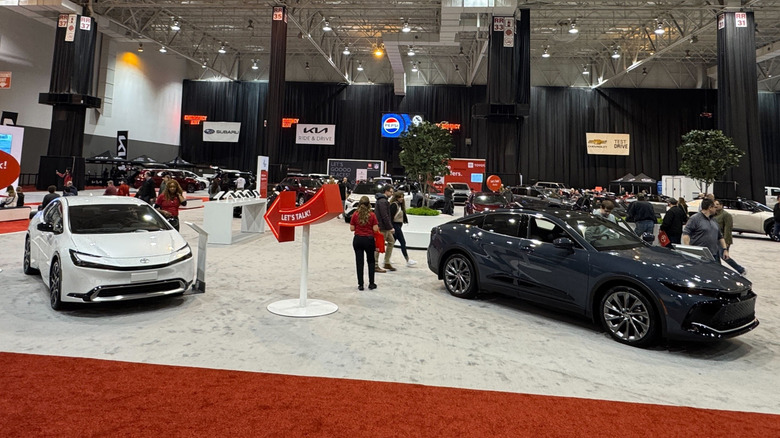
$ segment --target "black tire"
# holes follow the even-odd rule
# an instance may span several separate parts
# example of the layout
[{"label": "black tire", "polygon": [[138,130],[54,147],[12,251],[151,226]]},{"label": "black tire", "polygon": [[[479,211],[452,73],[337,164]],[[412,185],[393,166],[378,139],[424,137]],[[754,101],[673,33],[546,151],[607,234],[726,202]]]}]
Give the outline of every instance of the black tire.
[{"label": "black tire", "polygon": [[598,316],[604,328],[614,340],[629,345],[639,347],[649,346],[655,342],[660,330],[660,321],[650,301],[638,290],[628,285],[620,285],[611,288],[602,298],[598,311]]},{"label": "black tire", "polygon": [[196,186],[193,184],[191,183],[187,185],[186,189],[187,193],[192,193],[196,191]]},{"label": "black tire", "polygon": [[765,221],[764,226],[764,230],[766,235],[772,240],[776,240],[776,239],[773,235],[774,225],[774,221],[773,219],[769,219]]},{"label": "black tire", "polygon": [[49,286],[50,304],[53,310],[60,310],[63,308],[63,304],[61,300],[61,289],[62,273],[59,259],[53,258],[49,276]]},{"label": "black tire", "polygon": [[31,247],[30,238],[29,233],[25,239],[24,255],[23,264],[23,272],[27,275],[34,275],[39,274],[39,270],[31,267],[30,261],[31,257],[30,255]]},{"label": "black tire", "polygon": [[354,213],[354,212],[352,213],[348,213],[350,214],[345,213],[344,216],[345,222],[349,224],[351,222],[351,218]]},{"label": "black tire", "polygon": [[460,253],[456,253],[447,258],[442,269],[442,275],[446,289],[452,295],[461,298],[473,298],[478,294],[477,274],[473,264],[469,258]]}]

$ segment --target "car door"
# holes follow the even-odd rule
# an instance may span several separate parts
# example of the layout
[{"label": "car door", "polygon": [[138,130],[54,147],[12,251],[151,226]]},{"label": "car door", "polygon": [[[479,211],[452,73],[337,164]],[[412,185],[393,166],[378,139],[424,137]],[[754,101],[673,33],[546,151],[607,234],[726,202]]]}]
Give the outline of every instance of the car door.
[{"label": "car door", "polygon": [[[735,200],[727,202],[732,208],[728,211],[732,214],[733,220],[733,225],[732,227],[734,231],[739,231],[759,233],[763,233],[763,224],[765,219],[764,215],[759,214],[755,209],[755,205],[751,203],[740,200]],[[723,208],[726,208],[725,203]]]},{"label": "car door", "polygon": [[517,268],[522,262],[523,252],[520,248],[521,244],[520,231],[524,215],[507,213],[493,213],[485,215],[479,230],[472,231],[469,236],[478,248],[472,252],[478,259],[479,282],[481,289],[495,291],[512,295],[518,295],[518,288],[524,288],[528,286],[521,280],[522,274]]},{"label": "car door", "polygon": [[44,280],[48,282],[48,274],[52,258],[58,247],[58,242],[63,232],[63,224],[62,203],[59,199],[55,199],[46,208],[43,215],[43,223],[51,225],[53,231],[39,231],[34,243],[35,243],[39,251],[39,261],[38,266]]},{"label": "car door", "polygon": [[[523,274],[524,281],[530,284],[526,289],[538,301],[553,304],[558,307],[562,306],[581,313],[586,307],[589,288],[589,252],[579,244],[577,240],[557,223],[539,214],[528,214],[526,222],[527,239],[523,239],[520,249],[523,253],[522,263],[519,267]],[[558,238],[569,238],[574,245],[571,249],[556,247],[553,242]]]}]

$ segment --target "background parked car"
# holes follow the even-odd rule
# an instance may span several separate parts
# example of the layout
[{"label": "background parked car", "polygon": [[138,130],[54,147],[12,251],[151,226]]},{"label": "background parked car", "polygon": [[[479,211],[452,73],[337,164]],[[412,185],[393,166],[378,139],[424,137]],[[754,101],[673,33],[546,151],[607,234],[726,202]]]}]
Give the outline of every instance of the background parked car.
[{"label": "background parked car", "polygon": [[[164,173],[170,174],[173,179],[177,181],[184,190],[189,193],[195,192],[197,190],[202,190],[206,186],[202,186],[202,182],[195,178],[186,174],[185,171],[174,169],[166,169],[152,170],[150,169],[155,186],[159,188]],[[134,186],[136,189],[140,188],[144,181],[144,172],[139,172],[135,179]],[[194,173],[190,172],[189,173],[194,175]]]},{"label": "background parked car", "polygon": [[296,192],[296,205],[301,205],[311,199],[316,193],[322,185],[319,180],[304,176],[287,176],[278,184],[286,188],[286,190],[291,190]]},{"label": "background parked car", "polygon": [[[718,199],[726,210],[733,216],[733,232],[765,234],[771,238],[774,225],[774,218],[772,209],[758,202],[745,199]],[[698,212],[700,208],[701,200],[695,200],[688,203],[689,215],[692,215]]]},{"label": "background parked car", "polygon": [[465,204],[472,192],[471,188],[468,184],[464,183],[453,182],[448,184],[453,188],[453,202],[456,204]]},{"label": "background parked car", "polygon": [[512,202],[507,202],[507,199],[503,195],[493,192],[475,192],[470,195],[464,205],[464,215],[470,215],[479,212],[494,210],[504,208],[508,208],[512,206]]},{"label": "background parked car", "polygon": [[381,192],[382,187],[386,184],[383,182],[365,182],[356,184],[351,193],[349,194],[344,203],[344,217],[346,222],[349,223],[352,215],[357,209],[359,201],[362,196],[367,196],[369,199],[371,204],[371,208],[374,209],[376,200],[375,195]]}]

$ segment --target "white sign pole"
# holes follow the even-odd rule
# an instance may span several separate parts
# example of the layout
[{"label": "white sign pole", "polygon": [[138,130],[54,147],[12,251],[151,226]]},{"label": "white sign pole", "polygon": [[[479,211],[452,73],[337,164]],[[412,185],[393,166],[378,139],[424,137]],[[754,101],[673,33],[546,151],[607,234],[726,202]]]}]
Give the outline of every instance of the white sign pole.
[{"label": "white sign pole", "polygon": [[307,290],[308,268],[309,251],[310,231],[310,225],[304,225],[302,228],[302,260],[301,273],[300,296],[300,307],[306,307],[307,303]]}]

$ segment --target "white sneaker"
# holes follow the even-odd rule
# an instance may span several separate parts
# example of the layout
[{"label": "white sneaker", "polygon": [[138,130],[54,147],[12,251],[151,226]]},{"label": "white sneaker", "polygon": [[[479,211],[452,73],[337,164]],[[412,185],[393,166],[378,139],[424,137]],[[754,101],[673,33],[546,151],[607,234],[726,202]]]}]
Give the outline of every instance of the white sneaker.
[{"label": "white sneaker", "polygon": [[408,259],[406,265],[409,267],[411,267],[417,264],[417,262],[416,261],[412,259]]}]

